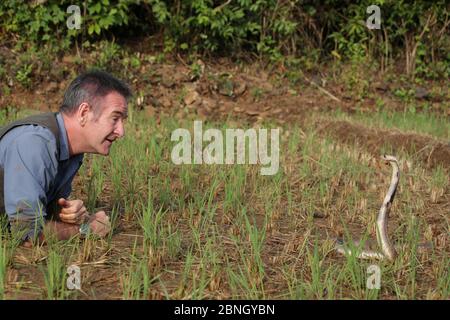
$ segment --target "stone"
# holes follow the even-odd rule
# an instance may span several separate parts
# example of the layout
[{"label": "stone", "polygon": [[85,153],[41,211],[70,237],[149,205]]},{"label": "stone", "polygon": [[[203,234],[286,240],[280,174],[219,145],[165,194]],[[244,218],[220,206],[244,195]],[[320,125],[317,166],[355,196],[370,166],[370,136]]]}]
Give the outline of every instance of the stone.
[{"label": "stone", "polygon": [[236,96],[240,96],[246,92],[247,87],[246,83],[242,82],[236,82],[234,85],[234,95]]},{"label": "stone", "polygon": [[184,100],[184,102],[187,106],[192,105],[199,100],[200,100],[200,96],[198,92],[196,91],[189,91],[185,96],[183,100]]},{"label": "stone", "polygon": [[425,99],[429,98],[429,94],[427,90],[425,88],[421,87],[417,87],[415,90],[415,97],[418,99]]}]

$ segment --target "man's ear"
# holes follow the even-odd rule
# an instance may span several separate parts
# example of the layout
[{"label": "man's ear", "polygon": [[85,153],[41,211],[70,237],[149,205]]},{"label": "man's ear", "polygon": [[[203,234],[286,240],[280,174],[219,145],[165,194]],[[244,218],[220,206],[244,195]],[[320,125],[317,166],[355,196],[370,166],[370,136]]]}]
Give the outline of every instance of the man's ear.
[{"label": "man's ear", "polygon": [[83,126],[86,124],[89,111],[91,110],[91,108],[89,104],[85,102],[84,102],[79,105],[77,113],[77,120],[80,125]]}]

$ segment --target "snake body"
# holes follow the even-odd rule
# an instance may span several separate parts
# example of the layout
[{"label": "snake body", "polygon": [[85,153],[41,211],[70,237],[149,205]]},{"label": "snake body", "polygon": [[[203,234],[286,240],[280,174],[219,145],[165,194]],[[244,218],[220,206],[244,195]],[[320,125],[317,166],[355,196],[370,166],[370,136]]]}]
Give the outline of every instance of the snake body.
[{"label": "snake body", "polygon": [[[353,250],[345,245],[342,240],[336,240],[335,250],[340,253],[346,255],[350,255],[357,254],[357,258],[366,259],[377,259],[381,260],[386,259],[392,261],[397,257],[397,253],[389,238],[387,225],[390,211],[396,192],[400,176],[398,162],[394,156],[387,155],[383,155],[382,159],[390,163],[393,169],[390,186],[379,211],[376,224],[377,234],[377,242],[380,249],[381,247],[381,251],[363,250],[361,252],[357,253]],[[355,246],[359,246],[360,242],[355,242]]]}]

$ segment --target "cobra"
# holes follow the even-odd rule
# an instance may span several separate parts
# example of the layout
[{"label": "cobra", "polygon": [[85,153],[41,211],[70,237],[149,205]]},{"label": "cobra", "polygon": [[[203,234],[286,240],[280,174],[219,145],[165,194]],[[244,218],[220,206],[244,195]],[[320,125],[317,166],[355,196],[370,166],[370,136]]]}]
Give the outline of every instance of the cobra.
[{"label": "cobra", "polygon": [[[365,250],[358,252],[347,246],[344,243],[341,239],[336,239],[335,250],[341,254],[348,255],[356,255],[357,258],[364,259],[377,259],[381,260],[386,259],[393,262],[397,256],[397,252],[389,238],[388,229],[388,220],[390,211],[396,192],[400,176],[398,162],[395,156],[387,155],[383,155],[382,159],[390,163],[393,169],[390,185],[381,207],[379,211],[376,223],[377,237],[377,242],[381,251]],[[360,247],[361,241],[355,242],[355,247]]]}]

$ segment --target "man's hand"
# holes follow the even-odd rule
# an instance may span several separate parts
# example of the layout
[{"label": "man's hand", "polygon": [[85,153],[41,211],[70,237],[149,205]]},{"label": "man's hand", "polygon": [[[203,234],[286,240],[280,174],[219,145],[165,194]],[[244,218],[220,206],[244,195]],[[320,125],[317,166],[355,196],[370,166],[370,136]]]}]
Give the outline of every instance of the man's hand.
[{"label": "man's hand", "polygon": [[84,205],[82,200],[67,200],[63,198],[58,199],[58,203],[62,208],[59,214],[59,218],[60,218],[62,222],[72,224],[79,224],[83,223],[88,216],[88,213]]},{"label": "man's hand", "polygon": [[[52,234],[56,235],[58,240],[67,240],[78,234],[79,234],[79,226],[73,223],[67,223],[56,221],[48,221],[44,227]],[[111,224],[108,217],[104,211],[100,211],[89,217],[89,226],[92,233],[100,237],[105,237],[111,230]],[[37,240],[37,243],[45,243],[44,234],[41,232]],[[34,244],[29,240],[23,243],[23,247],[31,248]]]},{"label": "man's hand", "polygon": [[[59,240],[67,240],[73,237],[79,233],[79,227],[78,225],[66,223],[58,221],[48,221],[45,225],[46,232],[54,236]],[[44,236],[44,232],[40,232],[40,233],[36,240],[36,244],[45,244],[46,240]],[[30,240],[26,240],[23,244],[24,247],[29,248],[33,247],[33,242]]]},{"label": "man's hand", "polygon": [[105,237],[111,230],[111,224],[109,220],[109,217],[106,215],[104,211],[99,211],[96,213],[90,218],[89,223],[90,228],[92,233],[100,237]]}]

